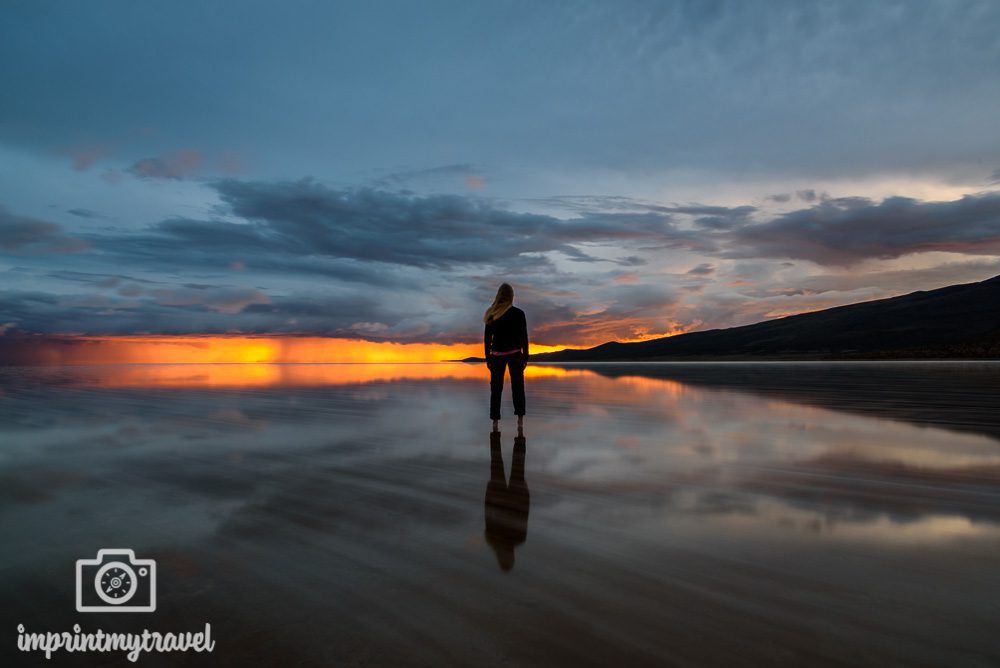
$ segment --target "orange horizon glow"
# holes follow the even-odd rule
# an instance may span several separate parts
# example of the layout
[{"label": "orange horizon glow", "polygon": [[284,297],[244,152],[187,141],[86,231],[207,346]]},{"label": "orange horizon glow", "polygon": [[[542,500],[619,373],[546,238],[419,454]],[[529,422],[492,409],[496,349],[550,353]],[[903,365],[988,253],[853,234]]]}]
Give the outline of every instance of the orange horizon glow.
[{"label": "orange horizon glow", "polygon": [[[43,365],[84,364],[238,364],[417,363],[436,362],[483,356],[482,344],[435,344],[380,342],[322,337],[211,335],[176,335],[64,336],[20,340],[30,363]],[[531,345],[532,352],[547,352],[562,350],[564,346]]]}]

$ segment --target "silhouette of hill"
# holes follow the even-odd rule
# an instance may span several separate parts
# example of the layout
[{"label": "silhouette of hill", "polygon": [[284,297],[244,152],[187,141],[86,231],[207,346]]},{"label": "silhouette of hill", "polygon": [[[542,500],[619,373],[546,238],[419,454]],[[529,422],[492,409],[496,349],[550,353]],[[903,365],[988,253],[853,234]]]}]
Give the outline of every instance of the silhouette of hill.
[{"label": "silhouette of hill", "polygon": [[610,342],[588,349],[572,349],[530,356],[533,362],[743,359],[967,359],[1000,358],[1000,276],[982,282],[958,285],[785,317],[745,326],[696,332],[635,343]]}]

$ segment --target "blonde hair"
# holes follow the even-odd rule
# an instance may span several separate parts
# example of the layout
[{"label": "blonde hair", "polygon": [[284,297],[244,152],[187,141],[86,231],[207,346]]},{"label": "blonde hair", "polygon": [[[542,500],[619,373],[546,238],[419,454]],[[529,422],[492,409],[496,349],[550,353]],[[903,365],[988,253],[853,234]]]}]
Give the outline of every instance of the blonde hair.
[{"label": "blonde hair", "polygon": [[491,306],[486,310],[483,319],[484,323],[490,324],[503,315],[513,304],[513,298],[514,294],[512,286],[507,283],[502,283],[499,288],[495,299]]}]

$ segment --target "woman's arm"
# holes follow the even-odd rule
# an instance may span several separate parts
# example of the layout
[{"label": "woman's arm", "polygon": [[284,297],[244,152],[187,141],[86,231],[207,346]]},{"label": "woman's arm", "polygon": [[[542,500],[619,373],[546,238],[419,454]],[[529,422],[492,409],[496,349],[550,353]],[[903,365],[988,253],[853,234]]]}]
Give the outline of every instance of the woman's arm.
[{"label": "woman's arm", "polygon": [[521,346],[525,361],[525,365],[528,359],[529,353],[529,344],[526,320],[526,317],[522,317],[522,325],[521,338],[522,344]]},{"label": "woman's arm", "polygon": [[486,323],[484,333],[484,344],[485,356],[488,364],[490,357],[490,350],[492,338],[492,329],[490,325]]}]

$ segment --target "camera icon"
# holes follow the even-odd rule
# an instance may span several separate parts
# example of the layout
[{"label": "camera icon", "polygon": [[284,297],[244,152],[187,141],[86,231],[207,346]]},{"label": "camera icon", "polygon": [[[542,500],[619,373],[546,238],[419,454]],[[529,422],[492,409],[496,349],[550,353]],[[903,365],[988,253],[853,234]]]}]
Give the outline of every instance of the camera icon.
[{"label": "camera icon", "polygon": [[76,561],[76,608],[78,612],[153,612],[156,608],[156,562],[151,559],[137,559],[132,549],[99,549],[96,559],[80,559]]}]

